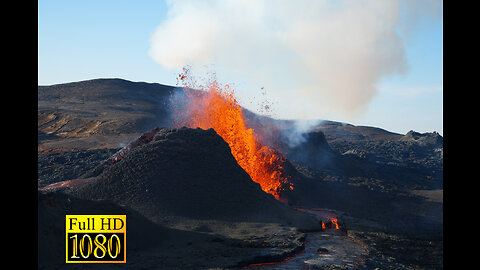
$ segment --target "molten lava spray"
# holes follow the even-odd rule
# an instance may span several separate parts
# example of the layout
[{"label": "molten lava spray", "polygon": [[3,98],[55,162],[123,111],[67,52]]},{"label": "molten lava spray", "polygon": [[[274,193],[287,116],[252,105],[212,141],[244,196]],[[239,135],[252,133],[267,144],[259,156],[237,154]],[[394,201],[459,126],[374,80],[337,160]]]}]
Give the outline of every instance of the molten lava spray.
[{"label": "molten lava spray", "polygon": [[238,103],[233,90],[228,85],[222,86],[214,79],[208,83],[206,87],[203,87],[205,91],[191,90],[196,86],[188,68],[184,68],[184,72],[177,77],[184,87],[183,96],[181,99],[172,94],[170,100],[170,105],[175,113],[174,126],[178,128],[184,126],[192,128],[198,128],[207,129],[212,128],[227,142],[231,149],[232,154],[238,163],[249,175],[253,181],[260,184],[262,190],[275,196],[275,198],[280,200],[280,194],[283,189],[294,189],[285,173],[283,165],[286,159],[283,155],[274,149],[260,144],[254,129],[248,127],[240,105]]}]

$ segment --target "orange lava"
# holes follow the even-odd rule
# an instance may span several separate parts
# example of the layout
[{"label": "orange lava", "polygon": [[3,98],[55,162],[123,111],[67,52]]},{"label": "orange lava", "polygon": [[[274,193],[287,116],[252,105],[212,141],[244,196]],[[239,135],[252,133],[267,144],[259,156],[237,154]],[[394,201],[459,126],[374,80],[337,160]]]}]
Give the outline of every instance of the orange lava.
[{"label": "orange lava", "polygon": [[260,184],[262,190],[275,196],[276,199],[280,199],[280,193],[283,188],[294,189],[284,172],[284,168],[282,165],[285,161],[285,157],[280,153],[274,149],[260,144],[257,138],[258,134],[251,128],[247,128],[247,124],[243,114],[242,109],[234,95],[234,90],[229,87],[229,85],[221,86],[214,80],[208,84],[204,91],[189,90],[195,87],[188,86],[188,80],[192,79],[189,73],[189,70],[184,68],[184,72],[178,77],[185,87],[183,93],[186,95],[180,99],[175,98],[173,93],[170,99],[171,106],[177,115],[173,125],[178,128],[184,126],[192,128],[198,128],[207,129],[212,128],[227,142],[231,149],[231,152],[239,165],[249,174],[253,181]]},{"label": "orange lava", "polygon": [[332,223],[332,227],[335,229],[339,229],[338,223],[337,222],[337,218],[330,218],[330,220]]}]

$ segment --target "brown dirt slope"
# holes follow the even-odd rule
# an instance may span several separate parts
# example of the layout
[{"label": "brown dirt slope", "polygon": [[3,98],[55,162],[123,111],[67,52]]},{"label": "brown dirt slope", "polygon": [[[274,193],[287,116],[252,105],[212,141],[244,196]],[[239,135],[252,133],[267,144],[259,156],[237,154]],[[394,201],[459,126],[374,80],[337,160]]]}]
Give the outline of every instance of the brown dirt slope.
[{"label": "brown dirt slope", "polygon": [[97,79],[92,80],[45,86],[38,86],[38,132],[39,152],[47,154],[66,151],[105,148],[117,148],[119,144],[129,141],[145,131],[150,129],[156,125],[162,125],[168,118],[167,109],[164,103],[174,87],[154,83],[134,82],[121,79]]}]

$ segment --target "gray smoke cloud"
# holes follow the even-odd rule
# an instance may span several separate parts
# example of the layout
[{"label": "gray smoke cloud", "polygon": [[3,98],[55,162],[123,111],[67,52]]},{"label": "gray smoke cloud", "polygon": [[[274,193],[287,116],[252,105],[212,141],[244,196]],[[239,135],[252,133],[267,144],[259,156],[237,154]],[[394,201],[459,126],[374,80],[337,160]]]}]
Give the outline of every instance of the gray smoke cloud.
[{"label": "gray smoke cloud", "polygon": [[358,0],[327,1],[323,0],[259,0],[245,1],[223,0],[199,1],[187,0],[175,1],[167,1],[168,9],[167,18],[159,25],[151,36],[149,54],[156,62],[169,69],[179,69],[187,65],[193,66],[212,65],[235,77],[248,81],[252,85],[266,87],[283,108],[280,117],[293,118],[319,118],[324,113],[332,111],[342,113],[346,118],[353,119],[356,114],[361,113],[377,93],[376,83],[385,76],[405,73],[408,69],[404,45],[404,34],[411,31],[416,20],[426,14],[433,18],[442,10],[442,1]]}]

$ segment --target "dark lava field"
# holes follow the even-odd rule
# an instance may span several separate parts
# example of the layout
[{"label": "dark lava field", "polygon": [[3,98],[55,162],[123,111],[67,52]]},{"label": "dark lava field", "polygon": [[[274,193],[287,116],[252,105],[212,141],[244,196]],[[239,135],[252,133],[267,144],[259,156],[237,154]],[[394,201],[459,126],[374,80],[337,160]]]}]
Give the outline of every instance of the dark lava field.
[{"label": "dark lava field", "polygon": [[[245,117],[266,134],[274,128],[275,133],[262,138],[262,143],[274,147],[287,157],[285,167],[295,188],[283,192],[283,202],[264,192],[236,162],[227,143],[212,129],[175,128],[170,124],[172,119],[167,104],[171,91],[182,91],[176,87],[117,79],[97,79],[85,81],[38,87],[38,269],[283,269],[443,269],[443,138],[437,132],[397,134],[377,127],[360,126],[324,120],[292,141],[295,122],[268,118],[245,110]],[[66,214],[114,214],[127,215],[127,259],[125,264],[65,264],[65,218]],[[329,214],[338,219],[338,230],[328,221]],[[114,156],[122,157],[112,163]]]}]

